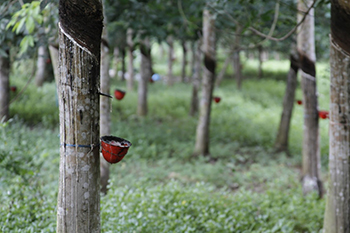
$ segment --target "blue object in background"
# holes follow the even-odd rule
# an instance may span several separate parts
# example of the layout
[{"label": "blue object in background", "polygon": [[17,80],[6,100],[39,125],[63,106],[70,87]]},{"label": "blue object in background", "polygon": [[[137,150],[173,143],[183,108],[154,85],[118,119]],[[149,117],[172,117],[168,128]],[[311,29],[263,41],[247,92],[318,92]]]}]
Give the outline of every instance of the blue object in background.
[{"label": "blue object in background", "polygon": [[156,73],[152,75],[152,79],[153,81],[157,81],[161,79],[160,75]]}]

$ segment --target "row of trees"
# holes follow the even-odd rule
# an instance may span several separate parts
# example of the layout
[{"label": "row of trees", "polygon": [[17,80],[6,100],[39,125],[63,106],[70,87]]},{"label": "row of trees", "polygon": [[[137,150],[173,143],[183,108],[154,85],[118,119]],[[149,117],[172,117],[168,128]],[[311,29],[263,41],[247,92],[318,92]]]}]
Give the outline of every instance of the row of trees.
[{"label": "row of trees", "polygon": [[[207,2],[203,1],[167,1],[160,4],[155,1],[104,1],[107,29],[102,35],[103,16],[101,3],[97,0],[92,0],[79,3],[61,0],[59,4],[60,21],[58,29],[59,33],[60,63],[60,72],[57,79],[60,105],[61,162],[58,207],[58,232],[69,232],[75,228],[84,231],[98,231],[99,227],[99,155],[97,147],[99,134],[109,134],[110,120],[108,111],[110,102],[107,98],[99,96],[100,91],[109,94],[108,57],[114,47],[122,50],[128,47],[129,59],[133,58],[132,53],[136,43],[141,51],[141,78],[138,85],[139,101],[138,115],[143,116],[147,114],[147,84],[152,75],[151,40],[167,41],[171,51],[174,35],[181,41],[191,41],[197,46],[196,59],[202,51],[204,59],[204,68],[198,125],[194,155],[210,156],[209,143],[209,130],[211,101],[215,78],[216,62],[216,48],[218,41],[224,46],[233,41],[227,47],[235,62],[235,69],[238,88],[242,87],[238,53],[244,49],[254,47],[259,48],[267,39],[279,40],[273,37],[276,26],[283,33],[283,25],[291,24],[296,20],[277,21],[280,2],[264,4],[257,0],[253,4],[233,3],[218,1]],[[332,84],[330,142],[330,165],[332,182],[328,198],[325,225],[330,233],[334,229],[349,229],[349,224],[347,207],[344,202],[350,194],[346,181],[349,176],[346,149],[348,132],[346,96],[348,91],[345,87],[348,61],[347,34],[348,5],[343,1],[332,1]],[[305,193],[315,190],[322,194],[322,188],[319,172],[320,166],[318,122],[318,111],[315,64],[314,14],[313,9],[315,1],[299,1],[298,8],[300,25],[297,40],[297,53],[292,53],[287,89],[280,128],[285,128],[276,142],[276,150],[287,150],[289,123],[296,84],[296,73],[300,70],[302,79],[304,114],[303,166],[302,177],[303,189]],[[2,54],[1,66],[5,66],[1,73],[1,93],[6,93],[9,84],[5,77],[9,71],[9,46]],[[199,66],[197,62],[193,80],[193,103],[197,103]],[[109,173],[107,164],[101,163],[102,184],[105,193]],[[128,64],[129,75],[128,88],[133,90],[132,60]],[[0,96],[1,101],[7,101],[1,104],[1,111],[7,111],[8,101],[6,97]],[[171,72],[167,77],[167,84],[172,85]],[[103,112],[101,119],[101,130],[98,121],[99,111]],[[9,8],[15,3],[11,2],[1,6]],[[255,28],[257,28],[269,31],[266,35]],[[242,14],[244,10],[249,10],[250,15]],[[1,42],[7,44],[13,43],[6,39]],[[30,32],[26,37],[30,46]],[[247,18],[253,23],[245,24]],[[288,124],[282,123],[284,116]],[[193,114],[197,107],[192,106]],[[100,71],[100,52],[102,56]],[[8,113],[0,115],[7,117]],[[99,82],[101,75],[101,87]],[[343,210],[339,215],[339,209]],[[284,138],[282,142],[278,140]]]}]

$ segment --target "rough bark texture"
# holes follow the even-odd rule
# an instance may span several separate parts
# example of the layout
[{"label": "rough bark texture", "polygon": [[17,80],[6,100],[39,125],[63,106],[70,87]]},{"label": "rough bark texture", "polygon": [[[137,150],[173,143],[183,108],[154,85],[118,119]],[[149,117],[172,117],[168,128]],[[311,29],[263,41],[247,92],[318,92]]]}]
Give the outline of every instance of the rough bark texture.
[{"label": "rough bark texture", "polygon": [[146,39],[140,44],[141,54],[141,76],[138,87],[138,107],[137,112],[139,116],[146,116],[147,114],[148,109],[147,102],[147,91],[148,83],[152,76],[152,67],[151,56],[150,43],[148,39]]},{"label": "rough bark texture", "polygon": [[194,66],[192,80],[192,84],[193,84],[191,101],[190,110],[190,115],[193,116],[198,113],[199,104],[198,93],[200,85],[201,67],[202,56],[201,49],[201,43],[199,39],[195,50],[193,59],[194,61]]},{"label": "rough bark texture", "polygon": [[128,72],[127,87],[128,91],[133,91],[134,87],[134,69],[133,62],[134,58],[133,53],[134,48],[133,37],[133,31],[130,27],[127,31],[127,42],[128,46],[127,50],[128,62]]},{"label": "rough bark texture", "polygon": [[[101,43],[101,70],[100,68],[101,78],[100,91],[105,94],[110,94],[110,83],[109,70],[110,56],[109,58],[108,38],[106,27],[105,27],[102,34],[102,38],[108,43]],[[105,96],[100,95],[100,135],[103,136],[110,135],[111,120],[110,111],[111,99]],[[105,194],[107,193],[107,186],[108,184],[110,171],[109,170],[109,163],[104,159],[102,155],[100,155],[100,172],[101,192]]]},{"label": "rough bark texture", "polygon": [[277,135],[274,147],[276,152],[288,152],[288,144],[290,124],[291,119],[295,100],[295,92],[297,85],[298,60],[298,55],[294,45],[290,57],[290,69],[287,76],[287,80],[286,89],[283,102],[283,110]]},{"label": "rough bark texture", "polygon": [[[350,232],[350,182],[349,184],[350,176],[350,117],[350,55],[349,44],[343,43],[350,37],[348,27],[350,23],[350,5],[344,1],[338,1],[334,0],[332,3],[331,29],[332,33],[331,40],[330,63],[331,71],[330,94],[330,113],[329,136],[329,171],[330,177],[324,221],[324,233],[346,233]],[[335,24],[339,19],[339,17],[345,19],[339,24]],[[333,27],[338,27],[335,31]],[[341,31],[340,35],[336,34]],[[338,44],[339,40],[343,41]]]},{"label": "rough bark texture", "polygon": [[10,66],[9,53],[7,50],[8,55],[9,56],[5,57],[0,56],[0,123],[3,119],[5,121],[9,119],[9,108],[10,92],[9,94],[10,88],[9,84]]},{"label": "rough bark texture", "polygon": [[229,64],[231,60],[231,57],[229,56],[227,56],[222,69],[218,75],[217,74],[216,81],[216,86],[220,86],[221,83],[224,77],[224,75],[225,75]]},{"label": "rough bark texture", "polygon": [[[312,191],[317,191],[321,197],[322,193],[322,184],[320,178],[320,153],[319,144],[320,140],[319,133],[318,103],[317,96],[317,91],[315,73],[315,63],[316,59],[315,50],[314,25],[314,11],[312,8],[302,25],[297,37],[297,45],[299,54],[300,64],[301,81],[303,94],[304,118],[303,137],[303,144],[302,155],[303,159],[302,166],[302,184],[304,195]],[[298,12],[305,12],[313,2],[312,0],[299,0],[298,5]],[[300,13],[298,15],[298,21],[300,21],[304,14]]]},{"label": "rough bark texture", "polygon": [[43,84],[45,80],[46,74],[46,61],[48,57],[47,49],[45,45],[40,45],[38,49],[37,68],[35,78],[35,82],[36,86],[41,87]]},{"label": "rough bark texture", "polygon": [[350,112],[350,55],[343,50],[336,44],[332,40],[331,45],[331,91],[330,96],[331,100],[330,107],[329,142],[329,166],[330,178],[329,187],[327,195],[327,202],[325,216],[324,232],[336,232],[334,233],[350,232],[350,182],[349,184],[350,176],[350,132],[349,128],[350,122],[349,116]]},{"label": "rough bark texture", "polygon": [[100,163],[99,154],[99,96],[98,92],[100,71],[100,49],[102,26],[102,7],[99,0],[94,0],[81,2],[60,0],[59,11],[60,15],[59,32],[59,62],[60,66],[59,95],[60,121],[60,172],[57,211],[57,232],[100,232],[100,172],[99,167]]},{"label": "rough bark texture", "polygon": [[211,108],[212,99],[213,87],[214,89],[215,73],[216,64],[215,43],[216,43],[214,19],[212,15],[209,10],[205,9],[203,13],[203,42],[204,64],[204,72],[202,84],[202,95],[200,105],[200,110],[199,119],[196,132],[196,140],[194,152],[194,156],[201,155],[206,156],[210,154],[209,147],[209,131]]},{"label": "rough bark texture", "polygon": [[173,38],[170,34],[167,39],[168,47],[168,69],[167,73],[166,84],[172,86],[174,82],[173,71],[173,65],[174,57]]},{"label": "rough bark texture", "polygon": [[182,43],[183,56],[182,63],[181,81],[181,82],[185,82],[186,80],[186,74],[187,58],[187,52],[186,41],[183,40]]}]

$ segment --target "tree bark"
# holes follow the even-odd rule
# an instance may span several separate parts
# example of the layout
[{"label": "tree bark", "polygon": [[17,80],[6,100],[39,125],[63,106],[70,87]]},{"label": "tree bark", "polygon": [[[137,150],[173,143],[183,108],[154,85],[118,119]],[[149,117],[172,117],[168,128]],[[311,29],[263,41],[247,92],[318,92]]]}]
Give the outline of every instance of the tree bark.
[{"label": "tree bark", "polygon": [[196,48],[194,54],[193,52],[194,57],[193,58],[194,62],[194,66],[192,80],[192,84],[193,84],[191,101],[190,114],[192,116],[196,115],[198,112],[199,104],[198,93],[200,86],[200,82],[201,70],[202,66],[201,65],[202,57],[201,48],[201,44],[200,40],[198,40]]},{"label": "tree bark", "polygon": [[10,70],[10,59],[9,50],[6,50],[8,57],[4,57],[0,56],[0,122],[3,121],[7,121],[9,118],[9,114],[10,88],[9,82]]},{"label": "tree bark", "polygon": [[237,89],[240,90],[242,85],[242,67],[240,59],[240,50],[235,50],[233,54],[233,64],[235,76],[237,85]]},{"label": "tree bark", "polygon": [[203,13],[203,42],[204,64],[204,71],[202,87],[202,95],[200,105],[200,110],[199,119],[196,132],[196,141],[194,151],[194,156],[202,155],[205,156],[209,156],[210,152],[209,147],[209,135],[210,115],[211,111],[212,95],[214,86],[215,76],[216,61],[215,46],[216,41],[215,32],[215,22],[213,16],[209,10],[205,9]]},{"label": "tree bark", "polygon": [[258,49],[259,64],[258,73],[258,77],[260,80],[263,76],[263,68],[262,70],[263,62],[263,55],[262,57],[263,47],[261,46],[259,46]]},{"label": "tree bark", "polygon": [[[100,91],[105,94],[110,94],[110,85],[109,66],[110,60],[108,44],[108,36],[107,31],[105,26],[102,33],[102,38],[107,43],[101,43],[101,70],[100,68],[101,78]],[[110,135],[111,119],[110,112],[111,102],[110,98],[100,95],[100,135],[103,136]],[[107,188],[110,175],[109,164],[103,157],[104,156],[100,155],[100,174],[101,192],[105,194],[107,193]],[[106,24],[106,19],[105,22]]]},{"label": "tree bark", "polygon": [[139,116],[146,116],[148,111],[147,100],[147,91],[148,83],[152,76],[152,69],[151,54],[150,43],[148,38],[142,41],[140,45],[141,55],[141,75],[138,87],[138,107],[137,112]]},{"label": "tree bark", "polygon": [[298,55],[295,46],[293,46],[290,57],[290,69],[287,76],[287,81],[285,94],[283,102],[283,109],[282,113],[279,127],[274,147],[276,152],[288,152],[288,144],[290,124],[291,119],[294,105],[295,95],[295,91],[297,86],[297,82],[298,62]]},{"label": "tree bark", "polygon": [[350,128],[350,116],[350,49],[349,42],[350,8],[347,2],[340,0],[331,0],[331,40],[330,63],[331,72],[330,91],[329,150],[329,172],[330,176],[324,222],[324,232],[331,233],[343,233],[350,232],[350,207],[349,203],[350,197]]},{"label": "tree bark", "polygon": [[166,84],[170,86],[173,85],[174,81],[173,73],[173,69],[174,53],[173,42],[173,38],[170,34],[167,39],[168,47],[168,70],[167,75]]},{"label": "tree bark", "polygon": [[126,68],[125,63],[126,52],[126,48],[124,48],[121,50],[121,54],[122,58],[121,56],[122,68],[122,72],[121,81],[124,81],[125,79]]},{"label": "tree bark", "polygon": [[182,42],[183,57],[182,62],[181,82],[185,82],[186,80],[186,74],[187,58],[187,51],[186,42],[184,39]]},{"label": "tree bark", "polygon": [[56,85],[56,87],[58,87],[59,77],[59,72],[58,68],[59,64],[58,57],[59,59],[58,50],[58,45],[56,44],[57,45],[50,44],[49,47],[49,52],[52,65],[53,69],[54,77]]},{"label": "tree bark", "polygon": [[[299,54],[301,74],[302,80],[301,80],[303,95],[304,116],[303,139],[303,145],[302,154],[303,158],[302,167],[302,184],[304,195],[312,191],[317,191],[321,197],[322,195],[322,183],[320,179],[320,169],[321,165],[320,161],[320,157],[319,140],[320,142],[319,131],[318,102],[317,98],[316,75],[315,63],[316,59],[315,50],[314,25],[314,11],[312,8],[302,25],[301,29],[298,33],[297,40],[297,45]],[[298,0],[298,12],[305,12],[313,2],[312,0]],[[304,14],[300,13],[298,15],[298,21],[300,21]]]},{"label": "tree bark", "polygon": [[127,87],[128,91],[133,91],[134,87],[134,69],[133,62],[134,58],[133,53],[134,48],[133,37],[133,31],[130,27],[127,31],[127,40],[128,48],[127,52],[128,58],[128,72]]},{"label": "tree bark", "polygon": [[60,71],[59,90],[60,128],[60,172],[57,211],[57,232],[100,232],[100,172],[99,167],[100,163],[99,154],[99,102],[100,54],[101,34],[103,26],[102,6],[100,0],[93,0],[80,2],[65,0],[59,0],[59,14],[60,18],[59,29],[59,53]]},{"label": "tree bark", "polygon": [[36,86],[41,87],[43,84],[45,80],[46,74],[46,61],[48,57],[47,49],[45,45],[40,45],[38,49],[37,68],[36,72],[35,79]]},{"label": "tree bark", "polygon": [[226,74],[227,69],[230,62],[231,58],[230,56],[227,56],[221,71],[220,72],[217,76],[216,81],[216,86],[220,86],[221,83],[223,79],[225,74]]}]

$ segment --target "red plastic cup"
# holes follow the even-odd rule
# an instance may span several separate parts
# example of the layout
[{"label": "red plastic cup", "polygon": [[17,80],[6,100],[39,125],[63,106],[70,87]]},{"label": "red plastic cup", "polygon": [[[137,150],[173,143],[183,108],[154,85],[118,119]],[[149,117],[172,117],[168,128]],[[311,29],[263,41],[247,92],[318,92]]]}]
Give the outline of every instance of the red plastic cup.
[{"label": "red plastic cup", "polygon": [[132,144],[128,141],[124,139],[118,137],[112,136],[104,136],[100,138],[101,140],[102,154],[105,160],[110,163],[117,163],[121,161],[127,153],[129,148]]},{"label": "red plastic cup", "polygon": [[122,100],[124,97],[126,93],[127,92],[117,89],[114,91],[114,95],[117,100]]}]

